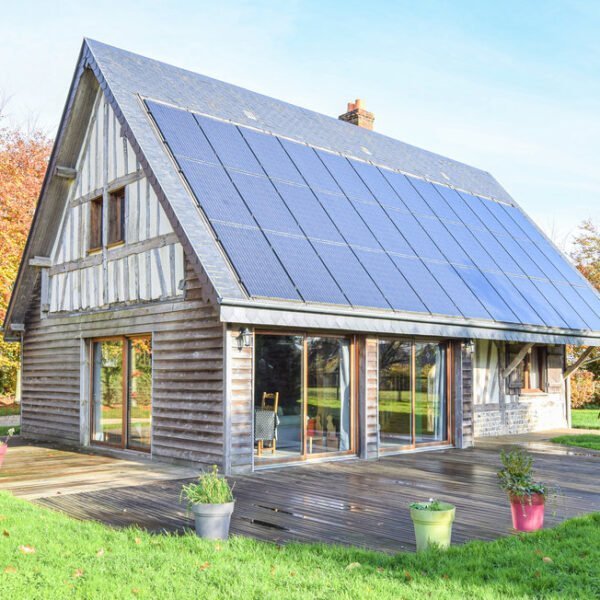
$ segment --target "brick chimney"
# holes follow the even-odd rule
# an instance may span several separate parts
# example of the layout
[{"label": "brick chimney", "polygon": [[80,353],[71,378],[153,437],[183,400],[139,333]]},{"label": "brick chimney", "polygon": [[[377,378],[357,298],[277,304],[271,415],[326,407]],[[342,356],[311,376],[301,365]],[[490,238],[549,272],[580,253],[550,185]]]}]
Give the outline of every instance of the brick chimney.
[{"label": "brick chimney", "polygon": [[364,109],[363,102],[361,99],[356,99],[354,103],[350,102],[348,104],[346,113],[339,116],[339,119],[370,130],[373,130],[374,117],[373,113],[369,112]]}]

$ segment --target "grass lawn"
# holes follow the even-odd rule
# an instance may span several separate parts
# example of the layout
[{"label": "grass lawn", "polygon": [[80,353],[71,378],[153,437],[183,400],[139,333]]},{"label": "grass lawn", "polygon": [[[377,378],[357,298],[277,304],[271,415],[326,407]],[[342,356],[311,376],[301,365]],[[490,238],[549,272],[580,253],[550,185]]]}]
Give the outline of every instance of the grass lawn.
[{"label": "grass lawn", "polygon": [[215,543],[201,540],[192,535],[153,535],[134,529],[115,530],[94,522],[81,522],[0,492],[0,529],[4,530],[0,549],[0,577],[3,598],[208,598],[289,599],[426,598],[445,599],[468,598],[597,598],[600,573],[600,514],[574,519],[552,530],[485,543],[476,542],[442,553],[434,551],[421,555],[403,553],[393,556],[351,548],[309,544],[291,544],[282,547],[236,536],[228,542]]},{"label": "grass lawn", "polygon": [[14,429],[14,435],[16,435],[20,433],[20,426],[16,426],[12,427],[8,426],[0,426],[0,436],[5,436],[8,434],[8,430],[12,428]]},{"label": "grass lawn", "polygon": [[20,415],[20,404],[13,403],[9,405],[0,405],[0,417],[5,416]]},{"label": "grass lawn", "polygon": [[576,434],[574,435],[565,435],[557,437],[551,439],[551,442],[561,444],[586,448],[600,451],[600,434]]},{"label": "grass lawn", "polygon": [[600,429],[600,420],[598,416],[600,412],[600,408],[587,409],[573,409],[571,413],[572,419],[572,427],[580,429]]}]

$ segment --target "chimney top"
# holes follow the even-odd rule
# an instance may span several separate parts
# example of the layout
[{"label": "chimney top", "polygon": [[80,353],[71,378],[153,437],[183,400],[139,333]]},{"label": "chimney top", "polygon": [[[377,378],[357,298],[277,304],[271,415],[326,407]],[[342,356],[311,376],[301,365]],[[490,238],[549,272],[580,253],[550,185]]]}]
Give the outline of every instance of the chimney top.
[{"label": "chimney top", "polygon": [[339,119],[370,130],[373,130],[374,114],[365,110],[363,100],[358,98],[353,102],[348,102],[347,107],[347,112],[339,116]]}]

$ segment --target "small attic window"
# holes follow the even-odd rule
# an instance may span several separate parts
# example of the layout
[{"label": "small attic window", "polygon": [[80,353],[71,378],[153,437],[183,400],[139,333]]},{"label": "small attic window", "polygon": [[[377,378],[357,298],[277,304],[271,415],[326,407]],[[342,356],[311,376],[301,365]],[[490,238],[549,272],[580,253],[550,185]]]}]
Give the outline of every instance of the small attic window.
[{"label": "small attic window", "polygon": [[125,224],[124,220],[125,214],[125,188],[123,187],[109,194],[108,221],[108,244],[109,246],[121,243],[125,241]]},{"label": "small attic window", "polygon": [[103,199],[101,195],[100,197],[95,198],[90,201],[90,215],[89,238],[88,251],[100,250],[102,246],[102,228],[103,222],[102,211]]}]

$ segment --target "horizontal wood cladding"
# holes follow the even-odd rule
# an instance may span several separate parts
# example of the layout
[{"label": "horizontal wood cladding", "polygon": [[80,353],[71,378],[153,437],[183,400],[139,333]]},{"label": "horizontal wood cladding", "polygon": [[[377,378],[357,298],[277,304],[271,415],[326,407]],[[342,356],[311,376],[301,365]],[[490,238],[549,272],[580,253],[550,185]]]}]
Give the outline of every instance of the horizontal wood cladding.
[{"label": "horizontal wood cladding", "polygon": [[27,321],[23,347],[22,408],[22,435],[32,438],[76,444],[80,442],[81,411],[89,411],[87,395],[88,368],[83,369],[86,379],[82,386],[81,364],[87,340],[95,337],[151,333],[153,342],[153,423],[152,456],[158,459],[222,465],[224,440],[223,429],[223,329],[215,308],[203,301],[199,284],[191,270],[186,270],[186,298],[81,314],[59,314],[40,319],[39,290]]}]

